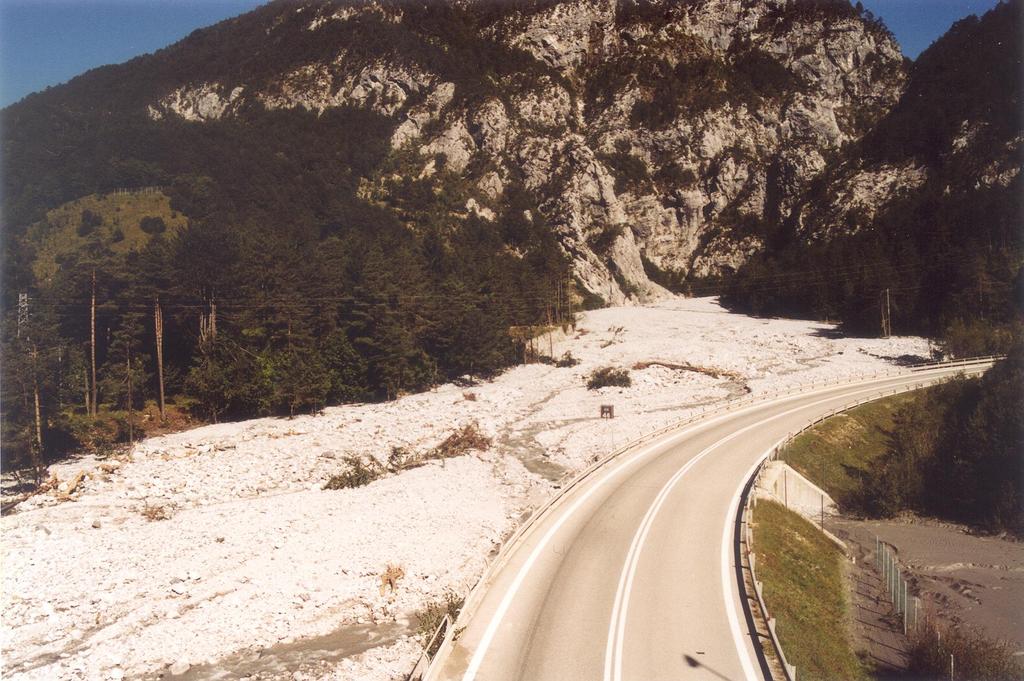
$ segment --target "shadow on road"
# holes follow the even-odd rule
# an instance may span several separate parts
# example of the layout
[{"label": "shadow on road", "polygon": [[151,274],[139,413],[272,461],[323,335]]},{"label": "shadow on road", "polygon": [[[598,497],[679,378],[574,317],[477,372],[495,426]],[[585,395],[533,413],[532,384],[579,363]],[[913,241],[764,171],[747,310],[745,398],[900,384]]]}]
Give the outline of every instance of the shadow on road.
[{"label": "shadow on road", "polygon": [[687,654],[683,654],[683,658],[687,665],[692,668],[703,668],[715,676],[726,681],[731,681],[730,679],[697,659]]}]

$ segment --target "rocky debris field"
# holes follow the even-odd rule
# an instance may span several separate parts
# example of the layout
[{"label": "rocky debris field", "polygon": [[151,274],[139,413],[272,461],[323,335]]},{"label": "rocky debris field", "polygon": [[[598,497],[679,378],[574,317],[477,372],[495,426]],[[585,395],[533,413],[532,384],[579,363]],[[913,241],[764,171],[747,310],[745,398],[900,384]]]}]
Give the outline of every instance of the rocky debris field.
[{"label": "rocky debris field", "polygon": [[[580,363],[567,368],[541,363],[517,367],[486,383],[439,388],[386,403],[331,407],[319,415],[220,424],[144,440],[129,455],[103,461],[80,457],[50,467],[56,488],[26,500],[2,518],[3,676],[12,679],[222,678],[403,679],[420,653],[416,613],[448,592],[464,593],[481,576],[489,558],[527,512],[555,492],[555,481],[628,441],[731,396],[791,389],[812,381],[877,372],[903,356],[928,356],[929,345],[920,338],[856,339],[838,337],[830,326],[810,322],[752,318],[725,312],[714,299],[674,299],[649,307],[610,308],[583,314],[576,328],[538,339],[539,348],[557,358],[569,351]],[[389,474],[356,489],[323,489],[330,478],[348,469],[351,455],[386,464],[396,446],[408,455],[426,454],[458,430],[473,424],[492,445]],[[586,377],[604,365],[629,369],[633,385],[587,390]],[[617,418],[600,420],[599,405],[613,404]],[[399,574],[392,587],[380,579],[391,566]]]}]

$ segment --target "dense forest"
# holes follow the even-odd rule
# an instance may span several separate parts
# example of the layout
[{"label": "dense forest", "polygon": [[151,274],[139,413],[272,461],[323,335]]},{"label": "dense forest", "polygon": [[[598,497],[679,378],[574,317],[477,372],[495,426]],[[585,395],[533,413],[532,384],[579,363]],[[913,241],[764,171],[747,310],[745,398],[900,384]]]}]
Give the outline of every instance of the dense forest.
[{"label": "dense forest", "polygon": [[[488,202],[493,221],[468,207],[481,196],[476,181],[497,162],[479,153],[458,173],[437,153],[428,176],[419,149],[391,146],[400,119],[386,116],[376,100],[318,108],[267,108],[254,97],[229,115],[201,120],[161,114],[150,107],[184,85],[210,83],[274,94],[283,74],[339,55],[427,71],[453,86],[454,98],[469,111],[493,97],[512,107],[514,90],[567,81],[564,72],[518,48],[490,39],[487,29],[513,10],[523,18],[552,6],[552,0],[461,4],[384,1],[381,11],[401,10],[401,25],[370,12],[307,30],[321,3],[274,2],[189,36],[178,44],[30,96],[0,112],[3,145],[0,322],[4,367],[0,395],[5,466],[44,461],[78,447],[107,449],[177,413],[211,421],[312,410],[340,402],[388,398],[469,374],[488,375],[516,361],[532,328],[571,321],[573,303],[604,304],[575,280],[556,217],[541,210],[574,169],[567,163],[540,188],[526,180],[523,157],[506,158],[500,199]],[[843,150],[790,219],[756,225],[767,246],[729,281],[696,281],[645,262],[650,278],[687,293],[717,294],[741,311],[837,319],[853,332],[878,333],[879,294],[889,291],[894,332],[942,335],[955,353],[1001,350],[1020,322],[1020,176],[1008,186],[966,183],[978,170],[933,152],[954,137],[965,120],[979,123],[982,142],[999,145],[1018,134],[1019,67],[998,44],[1020,45],[1016,0],[981,19],[964,21],[917,60],[904,99],[866,137]],[[740,43],[730,62],[697,58],[652,70],[642,58],[597,69],[571,106],[589,110],[614,98],[613,84],[629,83],[634,71],[662,90],[631,108],[630,122],[656,131],[676,117],[697,116],[710,104],[740,103],[753,109],[805,87],[778,63]],[[830,193],[851,163],[895,163],[918,158],[931,170],[925,186],[887,206],[869,227],[830,241],[810,239],[816,207],[835,199]],[[889,35],[882,24],[845,0],[805,1],[790,6],[791,20],[862,17],[877,36]],[[623,145],[597,155],[614,173],[618,192],[652,181],[644,164]],[[616,20],[661,25],[671,17],[662,2],[623,2]],[[629,225],[611,224],[584,236],[598,254],[610,249]],[[707,178],[671,171],[656,181],[681,189]],[[402,117],[425,101],[428,90],[409,88]],[[568,118],[546,131],[555,139],[580,132]]]},{"label": "dense forest", "polygon": [[1024,346],[1018,345],[981,378],[960,378],[923,392],[896,413],[886,452],[863,476],[859,494],[852,504],[854,508],[872,515],[889,516],[908,510],[975,525],[991,531],[1009,530],[1020,534],[1024,530],[1024,414],[1020,407],[1024,400]]},{"label": "dense forest", "polygon": [[[928,335],[944,339],[952,352],[958,355],[1004,351],[1020,328],[1022,311],[1022,186],[1019,172],[1007,186],[984,180],[990,160],[1011,148],[1021,129],[1021,59],[1020,2],[999,5],[982,18],[965,18],[924,52],[912,66],[908,86],[899,103],[863,139],[844,150],[844,160],[817,180],[798,211],[769,231],[766,251],[746,263],[726,285],[726,300],[735,308],[760,314],[797,315],[842,322],[846,331],[879,334],[882,306],[889,304],[892,333]],[[834,228],[825,209],[836,200],[835,189],[852,169],[893,167],[909,163],[928,171],[924,185],[896,198],[876,214],[834,239],[815,238],[815,232]],[[954,153],[963,135],[972,129],[968,153]],[[1019,151],[1013,151],[1013,164],[1020,166]]]},{"label": "dense forest", "polygon": [[127,412],[164,395],[210,420],[266,414],[289,414],[339,402],[389,398],[465,375],[488,375],[515,361],[519,355],[509,327],[568,320],[567,265],[549,236],[534,234],[533,247],[522,257],[509,252],[500,234],[477,219],[411,232],[385,212],[368,209],[362,219],[313,235],[289,227],[241,230],[212,220],[194,221],[168,238],[158,232],[143,249],[118,255],[97,238],[66,260],[45,285],[31,289],[20,321],[17,308],[10,309],[4,324],[5,377],[3,385],[5,454],[12,463],[34,451],[53,456],[77,445],[107,447],[128,435]]},{"label": "dense forest", "polygon": [[[342,402],[387,399],[466,375],[486,376],[518,360],[530,327],[569,322],[573,286],[568,263],[548,224],[523,216],[537,201],[511,177],[504,210],[488,223],[467,209],[466,179],[442,167],[428,180],[409,171],[415,161],[389,144],[395,122],[366,107],[337,106],[322,112],[251,107],[218,121],[156,120],[145,108],[184,75],[261,88],[284,69],[335,54],[340,43],[354,53],[382,53],[397,63],[422,63],[457,85],[458,97],[474,99],[494,90],[495,74],[515,73],[524,80],[548,71],[538,61],[484,39],[462,20],[457,7],[401,4],[415,32],[372,18],[334,24],[310,34],[290,3],[271,3],[250,13],[194,33],[174,46],[120,65],[91,71],[63,86],[35,94],[2,111],[4,160],[2,330],[3,355],[2,420],[5,466],[38,463],[78,448],[105,450],[176,413],[211,421],[313,410]],[[279,16],[293,24],[304,40],[268,39],[264,27]],[[129,413],[147,407],[145,419]]]}]

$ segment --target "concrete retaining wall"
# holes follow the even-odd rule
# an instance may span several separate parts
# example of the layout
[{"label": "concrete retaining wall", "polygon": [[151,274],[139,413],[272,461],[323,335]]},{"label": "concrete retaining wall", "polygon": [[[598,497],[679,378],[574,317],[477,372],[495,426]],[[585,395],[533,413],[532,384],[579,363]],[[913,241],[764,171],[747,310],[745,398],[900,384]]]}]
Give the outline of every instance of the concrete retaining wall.
[{"label": "concrete retaining wall", "polygon": [[823,490],[786,463],[776,460],[771,460],[766,462],[754,493],[756,498],[770,498],[784,505],[819,527],[830,539],[845,550],[845,543],[822,527],[822,514],[829,516],[837,513],[837,507],[833,499]]}]

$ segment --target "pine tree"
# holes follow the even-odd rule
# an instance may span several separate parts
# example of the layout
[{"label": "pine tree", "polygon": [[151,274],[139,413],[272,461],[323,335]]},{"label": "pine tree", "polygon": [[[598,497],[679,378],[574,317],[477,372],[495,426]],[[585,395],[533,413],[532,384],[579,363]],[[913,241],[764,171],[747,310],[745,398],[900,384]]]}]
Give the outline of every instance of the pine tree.
[{"label": "pine tree", "polygon": [[[119,409],[137,408],[143,404],[149,376],[145,368],[149,361],[148,355],[143,352],[144,317],[141,312],[131,311],[122,316],[120,325],[113,333],[106,361],[102,367],[100,383],[103,395],[108,399],[113,407]],[[129,392],[131,392],[134,404],[129,404]]]}]

